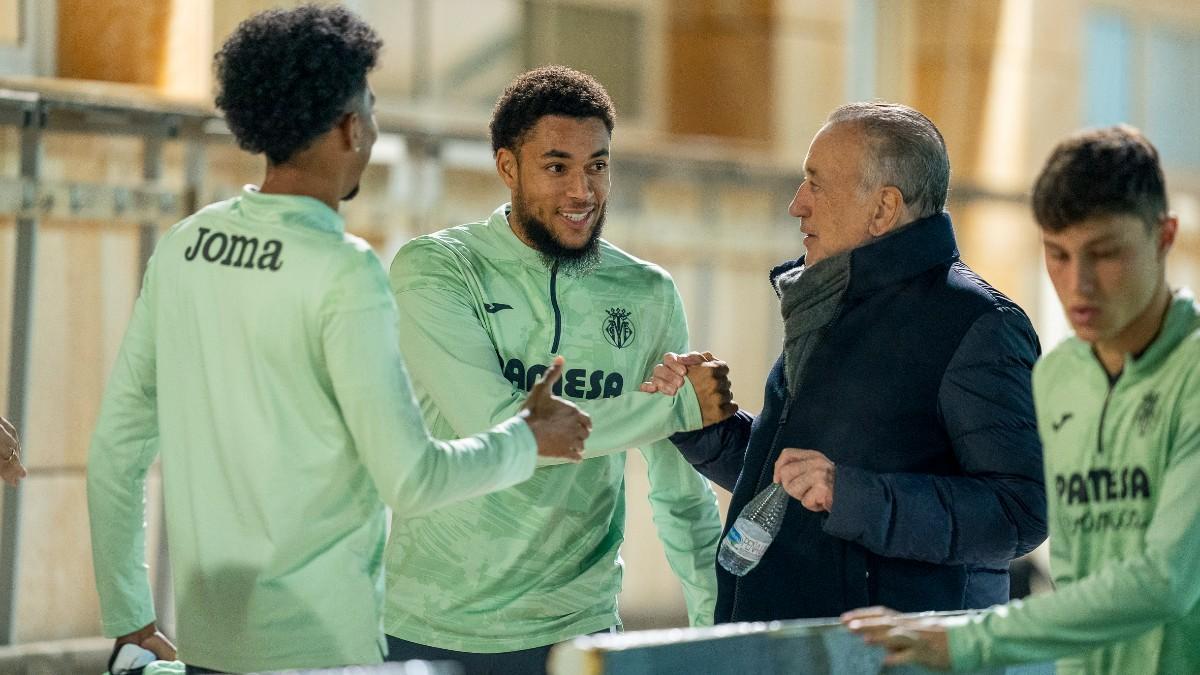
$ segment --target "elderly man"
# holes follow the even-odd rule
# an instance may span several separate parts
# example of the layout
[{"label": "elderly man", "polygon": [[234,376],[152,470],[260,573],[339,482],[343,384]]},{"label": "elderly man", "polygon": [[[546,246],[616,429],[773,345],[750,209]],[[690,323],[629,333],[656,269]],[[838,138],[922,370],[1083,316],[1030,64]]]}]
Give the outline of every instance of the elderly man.
[{"label": "elderly man", "polygon": [[[1008,562],[1034,548],[1046,535],[1040,450],[1030,392],[1031,369],[1040,348],[1025,312],[960,262],[949,215],[944,210],[950,168],[944,142],[934,124],[915,109],[890,103],[853,103],[836,109],[813,140],[804,164],[805,176],[788,211],[800,220],[808,254],[771,271],[772,284],[780,297],[785,330],[783,350],[766,383],[764,409],[756,418],[744,412],[716,426],[671,438],[699,471],[733,492],[729,524],[758,492],[778,481],[791,495],[780,531],[757,566],[741,578],[718,568],[719,589],[717,622],[836,616],[859,605],[883,603],[910,611],[983,607],[1008,599]],[[680,359],[669,353],[644,388],[673,393],[700,355]]]}]

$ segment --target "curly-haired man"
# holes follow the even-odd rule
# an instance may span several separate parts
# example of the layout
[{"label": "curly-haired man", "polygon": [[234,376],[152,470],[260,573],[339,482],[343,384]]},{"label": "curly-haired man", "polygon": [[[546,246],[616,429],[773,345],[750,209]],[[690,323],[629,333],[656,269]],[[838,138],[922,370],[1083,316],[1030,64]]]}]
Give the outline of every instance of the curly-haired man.
[{"label": "curly-haired man", "polygon": [[397,345],[395,309],[383,270],[366,242],[345,233],[338,202],[353,196],[377,135],[367,78],[382,44],[369,27],[344,8],[309,7],[267,12],[243,22],[216,56],[220,107],[241,147],[267,156],[266,179],[235,198],[209,206],[173,227],[156,247],[108,386],[88,459],[88,494],[95,568],[105,634],[118,636],[114,659],[131,643],[172,658],[173,647],[158,633],[144,563],[143,489],[149,465],[160,452],[181,656],[190,672],[238,672],[342,666],[382,661],[385,645],[380,626],[387,503],[397,514],[412,514],[516,484],[532,476],[537,454],[575,460],[588,430],[588,419],[571,404],[548,394],[562,366],[558,361],[520,408],[480,436],[459,441],[434,441],[421,419]]},{"label": "curly-haired man", "polygon": [[663,352],[687,349],[688,335],[682,304],[671,277],[657,266],[635,258],[601,238],[610,184],[610,141],[615,113],[606,91],[592,77],[558,65],[523,73],[510,84],[495,106],[491,128],[496,167],[512,198],[484,220],[418,238],[402,247],[391,266],[391,281],[402,319],[399,338],[433,434],[445,438],[481,430],[512,414],[533,382],[555,355],[564,355],[572,365],[560,383],[562,395],[575,402],[597,422],[582,464],[539,467],[528,483],[414,518],[396,514],[387,559],[388,601],[384,617],[391,659],[451,659],[464,663],[468,674],[542,672],[551,644],[620,625],[616,602],[623,575],[618,551],[624,537],[624,450],[639,446],[648,464],[654,517],[670,563],[682,583],[692,624],[711,624],[715,587],[712,563],[720,525],[713,492],[664,439],[673,432],[708,424],[732,413],[727,380],[711,377],[675,398],[640,393],[638,387]]}]

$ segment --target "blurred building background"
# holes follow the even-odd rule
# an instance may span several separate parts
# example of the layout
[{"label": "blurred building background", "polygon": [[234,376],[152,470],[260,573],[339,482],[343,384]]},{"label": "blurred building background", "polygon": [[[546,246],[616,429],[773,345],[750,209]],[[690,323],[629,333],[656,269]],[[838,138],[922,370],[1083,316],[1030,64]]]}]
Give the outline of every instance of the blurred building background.
[{"label": "blurred building background", "polygon": [[[590,72],[608,87],[618,107],[607,239],[670,270],[684,295],[694,346],[712,351],[731,363],[736,396],[744,409],[758,410],[763,380],[782,343],[777,301],[765,277],[770,266],[803,253],[797,223],[786,214],[810,139],[830,109],[845,101],[880,98],[908,103],[929,115],[946,135],[953,169],[950,204],[965,261],[1029,311],[1047,349],[1064,336],[1065,325],[1042,267],[1038,234],[1026,205],[1030,182],[1057,138],[1079,127],[1125,121],[1144,129],[1161,150],[1182,232],[1171,261],[1173,284],[1200,284],[1200,2],[1182,0],[347,0],[387,41],[382,64],[373,77],[383,132],[359,198],[343,207],[350,229],[372,242],[386,266],[399,245],[417,234],[485,217],[508,196],[493,167],[485,132],[491,104],[510,78],[528,67],[556,61]],[[211,55],[239,21],[262,9],[296,2],[258,0],[0,0],[0,410],[21,429],[30,476],[18,490],[4,489],[0,538],[0,645],[100,634],[89,547],[84,482],[86,450],[103,388],[139,287],[141,266],[158,233],[199,205],[225,198],[261,178],[262,160],[239,152],[211,111]],[[643,464],[634,452],[629,462],[627,566],[622,612],[630,628],[684,625],[683,602],[650,524]],[[155,473],[148,502],[150,562],[162,613],[170,615],[169,578],[161,570],[160,504]]]}]

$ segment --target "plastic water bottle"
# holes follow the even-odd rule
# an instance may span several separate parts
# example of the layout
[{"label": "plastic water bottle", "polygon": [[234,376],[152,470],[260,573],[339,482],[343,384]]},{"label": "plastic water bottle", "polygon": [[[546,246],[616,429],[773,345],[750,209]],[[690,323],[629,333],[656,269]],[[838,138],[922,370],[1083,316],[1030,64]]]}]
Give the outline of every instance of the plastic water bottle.
[{"label": "plastic water bottle", "polygon": [[788,495],[780,484],[774,483],[756,495],[743,509],[723,540],[718,553],[718,562],[725,570],[737,576],[743,576],[758,564],[779,531],[786,510]]}]

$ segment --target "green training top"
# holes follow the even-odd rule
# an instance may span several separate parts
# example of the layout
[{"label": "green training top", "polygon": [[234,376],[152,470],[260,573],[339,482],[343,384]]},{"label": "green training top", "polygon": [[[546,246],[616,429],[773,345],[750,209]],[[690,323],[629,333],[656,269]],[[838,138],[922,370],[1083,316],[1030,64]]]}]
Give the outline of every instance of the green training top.
[{"label": "green training top", "polygon": [[88,459],[88,494],[94,562],[105,635],[119,637],[156,619],[144,562],[144,476],[156,454],[161,454],[180,658],[189,664],[233,672],[370,663],[382,660],[383,553],[387,521],[382,499],[399,514],[415,514],[531,477],[536,459],[536,441],[525,422],[513,419],[491,434],[452,443],[433,441],[423,423],[397,346],[395,309],[381,265],[365,242],[343,232],[343,220],[323,203],[308,197],[260,194],[250,187],[239,197],[210,206],[173,227],[156,247],[106,391]]},{"label": "green training top", "polygon": [[949,634],[953,665],[960,671],[991,665],[1060,658],[1058,673],[1160,674],[1200,673],[1200,497],[1195,493],[1200,482],[1200,309],[1186,290],[1174,297],[1158,337],[1137,359],[1127,355],[1121,375],[1113,383],[1087,343],[1072,337],[1043,358],[1034,370],[1034,391],[1040,435],[1043,440],[1048,497],[1052,571],[1057,590],[986,611]]},{"label": "green training top", "polygon": [[593,417],[583,463],[542,466],[525,484],[418,517],[400,511],[393,520],[387,560],[388,600],[384,616],[387,633],[408,641],[459,651],[493,653],[542,646],[619,624],[615,597],[621,589],[622,567],[618,552],[624,536],[624,449],[641,447],[648,464],[654,520],[674,572],[682,582],[692,624],[711,624],[715,600],[715,552],[721,528],[714,492],[664,437],[701,426],[700,410],[690,385],[674,397],[637,391],[665,351],[687,351],[686,319],[674,283],[663,269],[637,259],[601,239],[600,264],[587,275],[569,275],[547,267],[540,255],[513,235],[504,206],[483,222],[452,228],[415,239],[401,248],[390,269],[401,318],[400,340],[426,419],[436,437],[449,437],[482,429],[512,414],[556,353],[564,356],[567,366],[556,390]]}]

